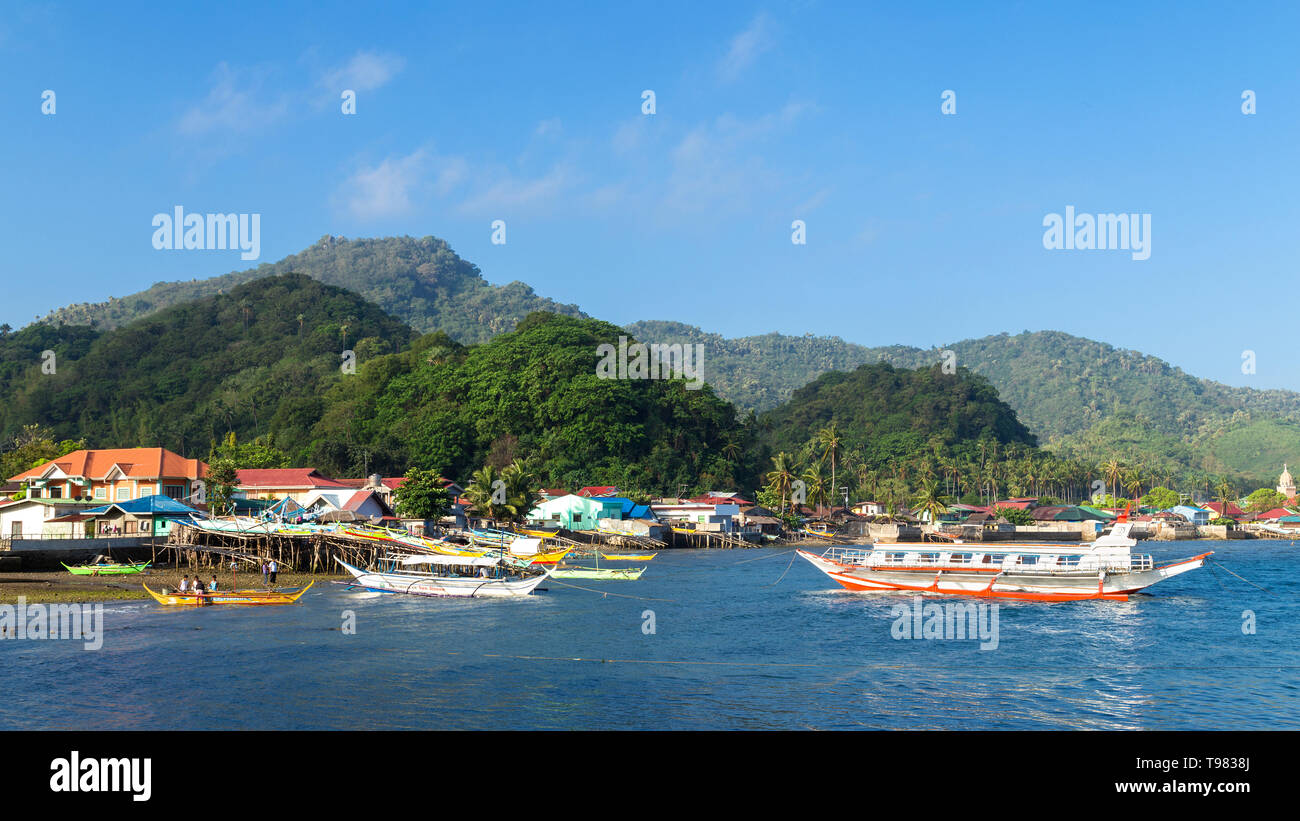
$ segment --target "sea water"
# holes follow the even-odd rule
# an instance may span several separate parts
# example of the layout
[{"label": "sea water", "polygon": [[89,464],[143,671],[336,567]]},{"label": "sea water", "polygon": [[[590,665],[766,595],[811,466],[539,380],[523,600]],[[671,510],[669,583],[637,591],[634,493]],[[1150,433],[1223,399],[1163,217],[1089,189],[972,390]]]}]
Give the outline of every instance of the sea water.
[{"label": "sea water", "polygon": [[1213,564],[1161,583],[1129,600],[1052,603],[998,601],[996,649],[982,649],[979,638],[898,639],[894,623],[911,595],[847,592],[788,549],[661,551],[638,582],[547,581],[544,591],[520,600],[435,599],[349,592],[341,585],[320,582],[294,606],[178,608],[142,601],[105,604],[103,647],[87,651],[81,642],[0,640],[0,729],[920,729],[1294,729],[1300,726],[1300,583],[1296,570],[1297,547],[1288,541],[1212,542],[1142,543],[1159,563],[1214,549]]}]

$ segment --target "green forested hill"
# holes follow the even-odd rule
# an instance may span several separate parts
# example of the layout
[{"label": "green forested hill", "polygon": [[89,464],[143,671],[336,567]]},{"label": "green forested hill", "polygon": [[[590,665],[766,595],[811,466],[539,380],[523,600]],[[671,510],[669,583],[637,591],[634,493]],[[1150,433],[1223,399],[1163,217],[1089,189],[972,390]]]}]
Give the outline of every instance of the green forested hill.
[{"label": "green forested hill", "polygon": [[[1300,393],[1231,387],[1192,376],[1158,358],[1059,332],[1028,332],[1016,335],[1000,334],[951,344],[956,363],[986,377],[1044,446],[1068,457],[1094,462],[1114,457],[1149,465],[1151,469],[1224,473],[1263,480],[1280,470],[1282,460],[1300,462]],[[944,349],[925,350],[908,346],[864,347],[832,337],[767,335],[729,340],[677,322],[638,322],[626,327],[639,338],[658,342],[705,342],[705,376],[720,394],[742,407],[765,411],[793,394],[795,389],[830,369],[847,370],[864,363],[885,362],[904,368],[922,367],[941,361]]]},{"label": "green forested hill", "polygon": [[[58,438],[84,439],[93,447],[164,446],[187,455],[205,455],[211,441],[233,430],[243,440],[274,430],[291,452],[322,413],[321,396],[331,382],[342,378],[342,351],[352,349],[361,360],[402,349],[416,334],[409,328],[351,292],[322,284],[298,274],[247,282],[226,294],[183,303],[113,330],[97,331],[77,326],[54,327],[38,323],[0,339],[0,441],[11,442],[25,425],[36,423],[51,429]],[[40,352],[55,350],[55,373],[43,373]]]},{"label": "green forested hill", "polygon": [[[1285,461],[1300,462],[1300,393],[1234,388],[1192,376],[1154,357],[1059,332],[1028,332],[1016,335],[1001,334],[950,344],[958,364],[986,377],[1043,446],[1063,456],[1090,463],[1117,458],[1158,471],[1214,473],[1265,481]],[[442,241],[431,237],[346,240],[327,236],[309,248],[276,263],[207,280],[159,284],[137,294],[97,304],[77,304],[52,312],[47,323],[7,336],[8,361],[0,357],[0,377],[9,379],[12,367],[26,367],[41,350],[54,350],[62,357],[86,348],[99,334],[187,302],[224,293],[269,276],[295,272],[360,295],[419,332],[441,331],[462,345],[482,342],[512,329],[533,310],[583,317],[577,306],[561,305],[539,296],[521,282],[493,287]],[[939,362],[943,351],[902,346],[868,347],[829,337],[770,334],[730,340],[678,322],[642,321],[626,326],[632,336],[647,342],[704,344],[703,378],[723,397],[743,410],[767,411],[789,399],[795,391],[828,371],[850,371],[864,363],[884,362],[908,369]],[[19,397],[22,402],[40,402],[38,394]]]},{"label": "green forested hill", "polygon": [[1037,443],[1032,433],[1021,423],[987,380],[960,367],[952,374],[944,374],[938,365],[913,370],[896,368],[885,362],[860,366],[851,372],[828,372],[796,391],[789,401],[759,417],[758,426],[773,451],[797,452],[816,432],[834,423],[843,434],[843,448],[857,451],[868,468],[885,468],[892,459],[908,458],[930,450],[947,451],[973,449],[978,441],[1034,448]]},{"label": "green forested hill", "polygon": [[516,330],[474,347],[463,347],[441,334],[425,335],[408,350],[364,363],[356,378],[338,382],[325,397],[327,411],[310,434],[315,446],[311,463],[323,468],[356,473],[363,453],[371,465],[399,472],[409,465],[461,476],[488,462],[501,466],[515,459],[528,460],[545,483],[573,487],[589,484],[612,484],[627,492],[674,492],[681,486],[692,489],[749,485],[758,468],[747,430],[738,422],[733,406],[715,397],[710,389],[688,390],[682,381],[598,379],[597,345],[616,342],[623,330],[602,321],[538,313],[527,318]]},{"label": "green forested hill", "polygon": [[[465,347],[440,331],[423,336],[357,295],[296,273],[245,282],[228,293],[179,304],[111,330],[39,324],[0,337],[0,447],[38,436],[50,441],[84,438],[89,447],[165,446],[188,456],[203,456],[233,433],[237,442],[255,443],[268,465],[309,465],[335,475],[360,475],[366,470],[398,475],[411,467],[432,468],[464,480],[480,466],[523,460],[549,485],[615,484],[626,490],[658,493],[752,484],[759,468],[751,430],[738,421],[734,407],[708,389],[687,390],[683,381],[603,380],[597,377],[598,344],[616,341],[623,330],[601,321],[539,312],[488,342]],[[41,373],[42,351],[55,350],[55,373]],[[343,352],[354,351],[357,368],[345,373]]]},{"label": "green forested hill", "polygon": [[50,312],[45,323],[87,325],[100,329],[112,329],[167,307],[226,291],[254,279],[294,272],[355,292],[421,332],[441,330],[462,343],[480,342],[512,328],[531,311],[545,311],[582,317],[577,306],[561,304],[539,296],[521,281],[495,287],[482,278],[478,268],[455,254],[445,241],[432,237],[397,237],[351,240],[327,236],[305,250],[272,264],[202,280],[158,283],[145,291],[100,303],[78,303]]}]

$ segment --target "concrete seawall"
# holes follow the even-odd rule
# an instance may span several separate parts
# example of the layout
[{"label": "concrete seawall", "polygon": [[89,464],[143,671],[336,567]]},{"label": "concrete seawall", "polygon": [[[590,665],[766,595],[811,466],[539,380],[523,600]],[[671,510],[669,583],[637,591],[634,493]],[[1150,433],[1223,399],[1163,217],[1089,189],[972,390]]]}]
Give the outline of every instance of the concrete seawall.
[{"label": "concrete seawall", "polygon": [[139,560],[152,558],[155,545],[161,548],[162,540],[152,540],[147,537],[124,537],[118,538],[68,539],[6,539],[0,547],[0,571],[10,572],[39,570],[44,571],[62,570],[62,562],[71,565],[85,563],[100,554],[111,552],[114,560]]}]

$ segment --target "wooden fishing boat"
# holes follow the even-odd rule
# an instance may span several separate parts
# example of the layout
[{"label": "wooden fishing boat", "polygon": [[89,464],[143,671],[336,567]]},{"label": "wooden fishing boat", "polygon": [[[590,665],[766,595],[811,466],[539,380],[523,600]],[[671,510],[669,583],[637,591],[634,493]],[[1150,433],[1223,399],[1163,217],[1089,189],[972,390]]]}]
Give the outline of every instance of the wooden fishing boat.
[{"label": "wooden fishing boat", "polygon": [[638,580],[646,568],[643,567],[625,568],[607,568],[575,566],[558,568],[551,574],[556,578],[608,580]]},{"label": "wooden fishing boat", "polygon": [[548,530],[538,529],[520,528],[519,532],[521,535],[538,538],[553,538],[559,535],[558,530]]},{"label": "wooden fishing boat", "polygon": [[104,562],[79,566],[69,566],[65,563],[61,563],[71,574],[92,576],[137,574],[141,573],[150,566],[152,562],[144,562],[124,563]]},{"label": "wooden fishing boat", "polygon": [[602,580],[634,580],[639,579],[646,567],[626,567],[604,568],[600,567],[600,559],[601,553],[596,552],[594,566],[577,565],[573,566],[559,566],[552,574],[557,578],[585,579]]},{"label": "wooden fishing boat", "polygon": [[657,552],[648,554],[613,554],[601,553],[601,557],[606,560],[613,561],[649,561],[657,556]]},{"label": "wooden fishing boat", "polygon": [[337,561],[354,577],[356,586],[372,591],[436,597],[518,597],[528,595],[552,573],[549,568],[533,567],[525,561],[496,557],[458,557],[438,555],[386,555],[376,560],[371,570],[364,570],[335,557]]},{"label": "wooden fishing boat", "polygon": [[282,590],[241,590],[202,592],[181,592],[173,591],[155,592],[146,585],[142,585],[154,600],[163,605],[176,606],[241,605],[285,605],[294,603],[313,586],[314,581],[302,588],[290,588]]},{"label": "wooden fishing boat", "polygon": [[538,565],[554,565],[563,560],[569,553],[572,548],[565,548],[557,550],[537,553],[529,555],[525,554],[512,553],[512,555],[522,558],[531,558],[531,564]]}]

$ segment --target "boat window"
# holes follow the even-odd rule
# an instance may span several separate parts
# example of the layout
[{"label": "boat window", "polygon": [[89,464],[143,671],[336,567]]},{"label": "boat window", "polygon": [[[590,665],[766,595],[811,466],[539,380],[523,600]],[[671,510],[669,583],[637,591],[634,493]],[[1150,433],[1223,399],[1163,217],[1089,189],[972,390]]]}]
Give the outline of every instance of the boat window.
[{"label": "boat window", "polygon": [[1058,558],[1058,564],[1062,566],[1076,567],[1079,563],[1082,556],[1077,555],[1063,555]]},{"label": "boat window", "polygon": [[887,561],[901,563],[905,558],[905,554],[901,552],[893,552],[885,554]]},{"label": "boat window", "polygon": [[984,554],[982,558],[982,563],[989,564],[994,562],[994,556],[991,554]]},{"label": "boat window", "polygon": [[1018,557],[1018,563],[1022,565],[1037,565],[1039,556],[1034,555],[1023,555]]},{"label": "boat window", "polygon": [[952,553],[950,556],[950,561],[954,563],[965,564],[970,562],[973,554],[969,553]]},{"label": "boat window", "polygon": [[931,564],[936,563],[940,560],[940,554],[937,552],[926,553],[920,554],[921,563]]}]

